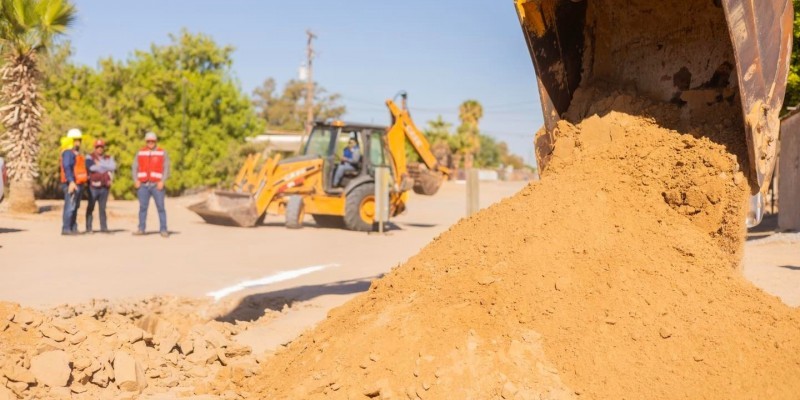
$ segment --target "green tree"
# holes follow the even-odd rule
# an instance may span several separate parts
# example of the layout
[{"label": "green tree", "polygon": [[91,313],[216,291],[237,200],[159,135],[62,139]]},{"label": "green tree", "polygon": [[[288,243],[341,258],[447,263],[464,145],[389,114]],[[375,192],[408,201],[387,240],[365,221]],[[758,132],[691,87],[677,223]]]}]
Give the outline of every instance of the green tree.
[{"label": "green tree", "polygon": [[791,60],[786,93],[784,101],[784,108],[797,106],[800,102],[800,11],[800,0],[793,0],[795,12],[794,20],[793,33],[794,45],[792,49]]},{"label": "green tree", "polygon": [[[304,131],[306,116],[305,98],[306,94],[306,83],[298,80],[291,80],[285,84],[283,89],[278,95],[274,78],[268,78],[262,85],[253,91],[253,103],[260,117],[266,124],[267,128],[294,131]],[[339,94],[328,94],[326,90],[318,85],[315,85],[314,114],[316,119],[337,119],[346,113],[346,107],[340,103],[341,98]]]},{"label": "green tree", "polygon": [[40,94],[41,72],[39,63],[58,36],[64,34],[75,18],[75,7],[67,0],[0,0],[0,47],[4,60],[0,73],[2,83],[0,117],[6,130],[0,138],[0,146],[7,157],[11,190],[9,194],[10,209],[19,212],[36,212],[37,208],[34,201],[35,180],[39,175],[38,165],[39,153],[39,137],[43,109]]},{"label": "green tree", "polygon": [[105,139],[110,154],[116,156],[119,167],[111,190],[116,197],[133,198],[133,183],[130,170],[136,152],[143,144],[143,133],[152,130],[160,136],[159,145],[167,150],[172,161],[172,173],[167,185],[169,193],[176,194],[192,188],[218,185],[232,175],[230,157],[247,137],[262,132],[264,123],[255,113],[249,97],[241,91],[231,72],[233,47],[219,46],[208,36],[184,31],[177,35],[170,35],[170,43],[166,45],[152,45],[148,51],[136,51],[129,60],[102,59],[97,69],[63,63],[59,72],[48,75],[46,108],[53,111],[47,123],[48,133],[45,143],[51,152],[57,153],[58,139],[69,127],[81,128],[87,137],[86,144],[97,138]]}]

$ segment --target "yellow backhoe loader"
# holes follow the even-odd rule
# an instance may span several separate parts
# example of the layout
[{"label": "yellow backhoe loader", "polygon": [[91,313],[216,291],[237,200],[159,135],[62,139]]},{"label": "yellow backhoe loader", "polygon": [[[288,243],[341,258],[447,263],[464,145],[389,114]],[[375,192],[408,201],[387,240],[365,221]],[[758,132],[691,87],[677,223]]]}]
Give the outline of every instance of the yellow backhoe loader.
[{"label": "yellow backhoe loader", "polygon": [[[362,124],[351,124],[338,121],[316,123],[298,156],[281,160],[280,156],[269,157],[259,166],[259,155],[249,156],[237,175],[231,191],[216,191],[205,201],[189,207],[208,223],[234,226],[251,227],[261,222],[267,214],[284,215],[287,228],[301,228],[305,214],[310,214],[318,225],[329,227],[342,226],[354,231],[369,231],[373,229],[375,214],[375,167],[384,166],[389,168],[391,176],[389,215],[396,216],[405,210],[409,189],[424,195],[434,195],[451,171],[439,163],[431,151],[429,142],[415,125],[406,106],[406,95],[402,92],[402,106],[398,107],[392,100],[385,101],[393,120],[390,127]],[[344,148],[350,140],[355,140],[363,157],[352,171],[347,172],[339,185],[334,187],[334,175]],[[409,165],[405,151],[407,140],[421,158],[422,163]]]},{"label": "yellow backhoe loader", "polygon": [[545,128],[535,139],[536,159],[544,172],[556,143],[553,133],[557,122],[571,106],[577,89],[583,86],[601,82],[664,102],[672,102],[683,107],[687,115],[702,115],[710,104],[727,102],[736,112],[734,117],[742,121],[741,140],[746,142],[748,152],[747,169],[753,196],[748,224],[757,224],[761,218],[763,198],[775,166],[780,113],[785,92],[790,60],[794,14],[792,0],[514,0],[537,76]]}]

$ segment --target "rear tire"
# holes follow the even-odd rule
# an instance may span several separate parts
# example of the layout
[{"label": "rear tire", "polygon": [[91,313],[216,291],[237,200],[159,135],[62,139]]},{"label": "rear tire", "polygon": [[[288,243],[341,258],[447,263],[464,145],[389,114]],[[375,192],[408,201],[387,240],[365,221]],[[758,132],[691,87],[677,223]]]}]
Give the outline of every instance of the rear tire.
[{"label": "rear tire", "polygon": [[343,217],[339,216],[331,215],[315,214],[311,214],[314,220],[318,227],[325,228],[344,228],[344,222]]},{"label": "rear tire", "polygon": [[305,213],[304,212],[303,196],[293,195],[288,198],[285,215],[286,219],[285,226],[290,229],[298,229],[302,228]]},{"label": "rear tire", "polygon": [[367,232],[372,231],[375,218],[375,188],[374,183],[367,183],[354,188],[346,197],[344,222],[347,229],[355,231]]}]

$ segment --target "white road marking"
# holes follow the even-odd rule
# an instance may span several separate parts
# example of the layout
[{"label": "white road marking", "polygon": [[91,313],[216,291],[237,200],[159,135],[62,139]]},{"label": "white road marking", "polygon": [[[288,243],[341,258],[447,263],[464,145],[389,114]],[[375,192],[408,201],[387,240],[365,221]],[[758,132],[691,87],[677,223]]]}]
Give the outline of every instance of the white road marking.
[{"label": "white road marking", "polygon": [[206,295],[212,297],[217,301],[229,295],[251,287],[268,285],[292,279],[328,268],[333,267],[338,267],[340,264],[326,264],[324,265],[311,266],[294,270],[284,271],[258,279],[243,281],[235,285],[223,288],[219,290],[207,293]]}]

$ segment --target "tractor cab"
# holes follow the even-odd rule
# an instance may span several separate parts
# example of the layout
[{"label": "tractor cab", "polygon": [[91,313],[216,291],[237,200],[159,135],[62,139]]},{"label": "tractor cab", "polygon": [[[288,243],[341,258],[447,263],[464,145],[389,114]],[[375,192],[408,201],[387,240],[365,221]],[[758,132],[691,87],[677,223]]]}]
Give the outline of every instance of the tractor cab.
[{"label": "tractor cab", "polygon": [[[374,180],[374,167],[388,165],[385,141],[386,127],[377,125],[350,124],[339,121],[335,121],[331,123],[320,122],[316,123],[304,147],[301,157],[323,158],[323,187],[326,193],[333,194],[340,194],[352,183],[361,183],[367,180]],[[356,150],[360,155],[358,163],[350,164],[351,168],[343,168],[343,176],[338,185],[335,181],[337,169],[344,164],[343,155],[351,140],[355,140]]]}]

